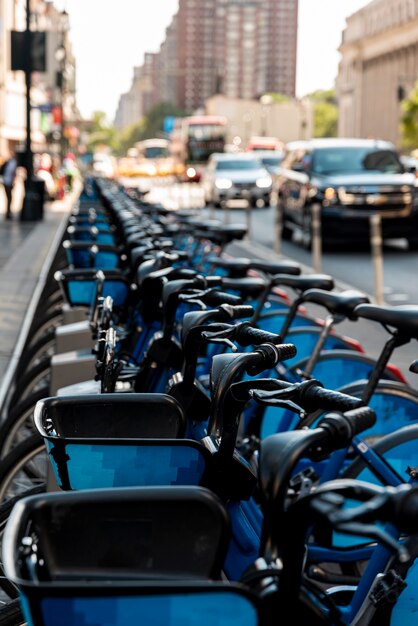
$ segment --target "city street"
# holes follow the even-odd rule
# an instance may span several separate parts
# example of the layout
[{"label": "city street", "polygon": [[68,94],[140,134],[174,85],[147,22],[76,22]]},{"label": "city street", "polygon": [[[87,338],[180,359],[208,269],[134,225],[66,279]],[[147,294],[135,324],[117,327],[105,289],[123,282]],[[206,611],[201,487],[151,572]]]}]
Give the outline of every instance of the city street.
[{"label": "city street", "polygon": [[[160,202],[165,206],[174,210],[181,208],[195,208],[200,210],[203,216],[236,223],[246,223],[249,215],[251,220],[250,226],[251,238],[245,244],[245,251],[239,244],[233,248],[234,254],[260,256],[274,254],[275,219],[274,207],[254,209],[249,214],[244,203],[238,201],[230,204],[227,212],[204,206],[202,190],[200,184],[180,184],[167,177],[166,179],[127,179],[123,181],[125,185],[138,186],[142,189],[149,189],[148,198],[154,202]],[[391,305],[416,304],[418,297],[416,281],[416,270],[418,259],[418,252],[410,252],[404,240],[394,240],[386,243],[383,250],[383,274],[385,303]],[[355,288],[365,292],[374,302],[375,290],[375,278],[373,260],[370,250],[363,248],[359,250],[355,243],[350,247],[340,247],[322,253],[321,272],[332,275],[340,288]],[[363,320],[361,323],[345,322],[338,327],[339,332],[357,338],[371,355],[377,356],[380,348],[389,336],[384,329]],[[391,361],[399,366],[412,386],[418,386],[417,377],[408,372],[409,364],[418,356],[416,341],[397,349]],[[295,241],[290,242],[284,241],[282,245],[281,254],[300,263],[311,270],[313,265],[312,254]]]}]

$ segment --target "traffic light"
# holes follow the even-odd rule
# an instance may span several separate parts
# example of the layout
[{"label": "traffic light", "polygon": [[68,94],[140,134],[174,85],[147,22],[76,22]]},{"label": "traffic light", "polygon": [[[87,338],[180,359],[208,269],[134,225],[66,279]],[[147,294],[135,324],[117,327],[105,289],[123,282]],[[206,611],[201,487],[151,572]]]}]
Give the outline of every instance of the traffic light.
[{"label": "traffic light", "polygon": [[[46,72],[46,32],[42,31],[30,31],[31,71],[36,72]],[[27,71],[26,38],[27,31],[11,31],[11,71],[20,71]]]}]

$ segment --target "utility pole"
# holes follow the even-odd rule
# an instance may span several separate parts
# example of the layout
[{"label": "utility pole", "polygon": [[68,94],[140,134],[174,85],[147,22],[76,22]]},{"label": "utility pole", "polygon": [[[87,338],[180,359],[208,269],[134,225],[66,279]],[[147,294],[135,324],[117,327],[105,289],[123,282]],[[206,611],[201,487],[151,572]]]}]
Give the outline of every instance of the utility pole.
[{"label": "utility pole", "polygon": [[30,27],[31,16],[30,5],[30,0],[26,0],[26,28],[24,40],[25,56],[25,65],[24,69],[26,89],[26,134],[25,157],[26,180],[25,183],[25,194],[20,216],[20,221],[33,221],[42,219],[43,215],[44,187],[43,181],[37,181],[34,179],[33,156],[31,141],[31,78],[33,66],[32,59],[32,35]]}]

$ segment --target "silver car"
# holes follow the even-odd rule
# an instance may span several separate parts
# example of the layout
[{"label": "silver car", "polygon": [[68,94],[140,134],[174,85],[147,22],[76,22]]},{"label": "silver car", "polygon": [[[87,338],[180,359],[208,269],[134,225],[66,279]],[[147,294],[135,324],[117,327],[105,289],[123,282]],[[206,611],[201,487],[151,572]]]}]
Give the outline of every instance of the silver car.
[{"label": "silver car", "polygon": [[255,207],[260,205],[269,206],[272,189],[272,177],[257,157],[252,153],[215,153],[210,156],[207,167],[202,180],[204,192],[205,204],[220,207],[230,200],[247,200],[250,205]]}]

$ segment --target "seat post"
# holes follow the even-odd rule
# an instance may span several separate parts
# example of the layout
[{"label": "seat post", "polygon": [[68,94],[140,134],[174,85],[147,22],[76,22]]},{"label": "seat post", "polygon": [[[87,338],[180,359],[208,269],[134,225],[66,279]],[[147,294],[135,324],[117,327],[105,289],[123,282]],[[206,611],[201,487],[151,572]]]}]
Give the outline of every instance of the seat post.
[{"label": "seat post", "polygon": [[399,332],[395,332],[385,344],[381,352],[371,373],[366,386],[365,387],[362,394],[362,400],[367,404],[370,400],[376,388],[379,381],[382,377],[387,364],[395,348],[399,347],[408,343],[412,339],[401,334]]}]

